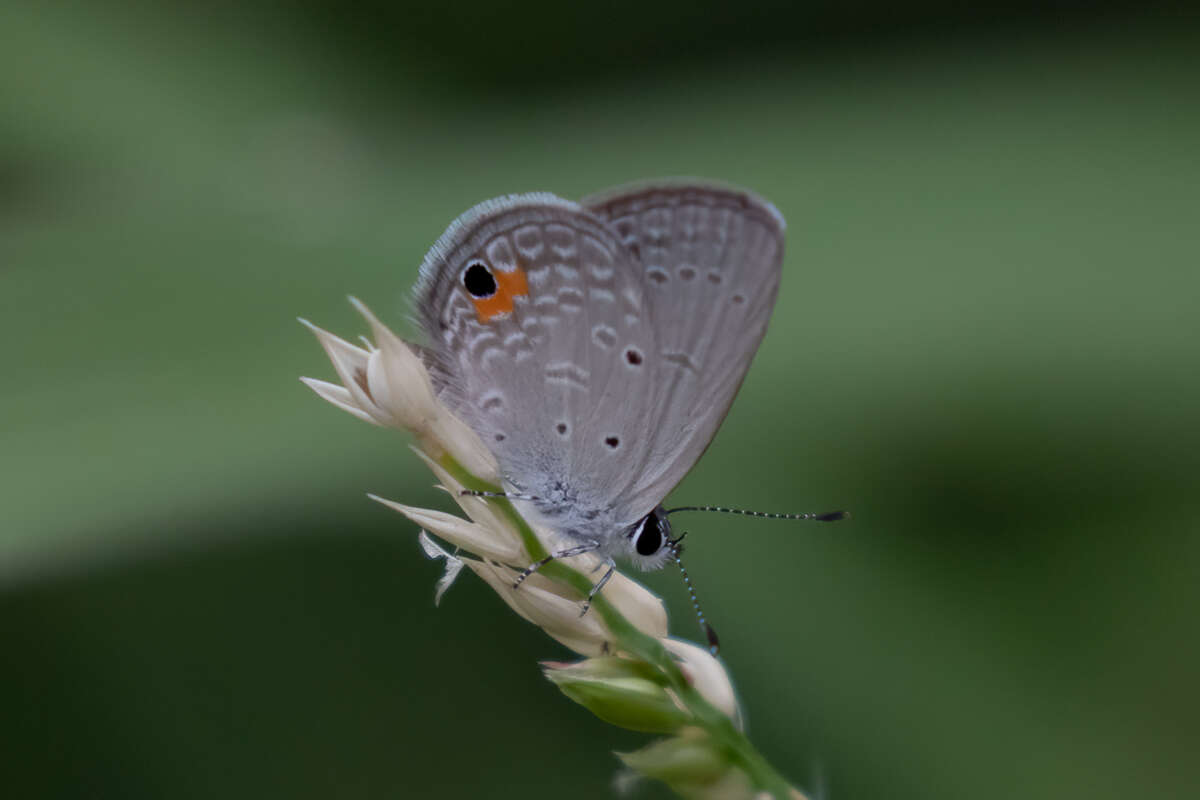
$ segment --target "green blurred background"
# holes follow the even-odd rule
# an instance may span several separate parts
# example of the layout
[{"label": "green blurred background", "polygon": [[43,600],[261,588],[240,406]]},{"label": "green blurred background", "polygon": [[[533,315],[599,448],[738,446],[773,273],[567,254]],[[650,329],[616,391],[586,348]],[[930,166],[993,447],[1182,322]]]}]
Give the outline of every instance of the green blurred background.
[{"label": "green blurred background", "polygon": [[[467,575],[433,608],[437,566],[420,557],[413,526],[364,497],[370,491],[418,505],[450,508],[399,434],[370,427],[322,403],[296,380],[333,372],[297,314],[350,338],[365,329],[344,300],[352,292],[405,332],[406,295],[426,247],[462,209],[495,194],[544,188],[569,197],[641,177],[689,173],[743,184],[773,200],[791,223],[784,284],[772,328],[720,436],[673,498],[773,510],[852,509],[852,522],[812,527],[726,518],[690,518],[690,565],[748,712],[752,740],[796,783],[824,798],[1195,797],[1200,790],[1200,648],[1196,631],[1200,569],[1200,323],[1200,27],[1193,16],[1066,3],[1036,10],[986,2],[966,13],[945,2],[789,5],[772,2],[505,6],[465,0],[443,9],[278,0],[261,4],[113,2],[0,5],[0,637],[0,779],[9,797],[610,797],[616,750],[647,740],[600,723],[541,679],[535,661],[568,655]],[[679,577],[666,571],[646,578],[669,602],[679,634],[695,636]]]}]

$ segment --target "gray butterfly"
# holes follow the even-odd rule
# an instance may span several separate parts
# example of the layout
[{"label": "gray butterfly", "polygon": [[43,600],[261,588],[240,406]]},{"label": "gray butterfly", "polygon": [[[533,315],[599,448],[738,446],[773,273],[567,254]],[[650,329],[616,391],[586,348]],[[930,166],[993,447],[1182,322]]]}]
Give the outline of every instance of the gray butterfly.
[{"label": "gray butterfly", "polygon": [[439,398],[492,448],[502,472],[505,492],[526,513],[560,534],[568,546],[526,570],[522,578],[550,560],[593,551],[606,559],[610,569],[591,591],[598,592],[611,575],[615,557],[627,557],[641,569],[656,569],[679,551],[661,502],[700,458],[726,414],[765,333],[779,287],[786,224],[774,206],[746,191],[701,182],[675,181],[620,187],[574,203],[544,192],[503,197],[479,204],[458,218],[428,252],[416,290],[416,305],[429,345],[424,352]]}]

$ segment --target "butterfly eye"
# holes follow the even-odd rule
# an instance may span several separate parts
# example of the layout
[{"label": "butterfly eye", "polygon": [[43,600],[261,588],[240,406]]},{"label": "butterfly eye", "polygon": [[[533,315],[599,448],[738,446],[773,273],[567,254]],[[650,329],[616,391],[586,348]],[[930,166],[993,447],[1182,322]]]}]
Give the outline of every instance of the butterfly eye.
[{"label": "butterfly eye", "polygon": [[663,536],[659,521],[654,514],[647,516],[634,535],[634,548],[637,554],[644,556],[651,556],[656,554],[663,545]]},{"label": "butterfly eye", "polygon": [[497,285],[495,278],[489,269],[482,262],[474,262],[469,265],[463,274],[462,281],[465,288],[474,298],[488,298],[496,293]]}]

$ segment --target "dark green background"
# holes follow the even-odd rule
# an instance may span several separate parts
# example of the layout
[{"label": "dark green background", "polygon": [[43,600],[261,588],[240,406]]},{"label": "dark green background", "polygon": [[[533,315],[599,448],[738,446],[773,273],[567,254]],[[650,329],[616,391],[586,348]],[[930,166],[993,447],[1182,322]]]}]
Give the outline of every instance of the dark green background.
[{"label": "dark green background", "polygon": [[[1198,791],[1199,408],[1200,30],[1189,17],[1065,7],[1029,13],[986,3],[967,15],[941,3],[865,6],[623,2],[609,8],[542,3],[521,12],[465,1],[445,10],[277,1],[239,12],[236,4],[89,3],[0,6],[0,642],[0,783],[9,797],[174,797],[609,796],[614,750],[647,741],[598,722],[539,677],[536,660],[567,655],[468,575],[433,609],[434,565],[421,558],[412,524],[365,499],[368,490],[418,505],[450,508],[399,434],[370,427],[318,401],[296,378],[333,372],[297,314],[349,337],[366,330],[343,299],[352,292],[404,331],[406,294],[425,249],[459,211],[496,194],[542,188],[570,197],[636,178],[691,173],[747,185],[775,202],[790,222],[784,286],[770,333],[718,439],[673,498],[774,510],[852,509],[854,520],[833,527],[713,517],[688,519],[690,566],[747,709],[752,739],[795,782],[826,798],[1180,798]],[[669,600],[679,634],[695,635],[678,576],[665,572],[646,581]]]}]

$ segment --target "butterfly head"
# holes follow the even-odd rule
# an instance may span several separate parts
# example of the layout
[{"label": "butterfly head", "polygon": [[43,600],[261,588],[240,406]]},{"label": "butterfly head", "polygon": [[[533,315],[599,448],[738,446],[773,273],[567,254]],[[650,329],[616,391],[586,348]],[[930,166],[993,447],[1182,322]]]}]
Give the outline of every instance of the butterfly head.
[{"label": "butterfly head", "polygon": [[671,528],[665,508],[659,506],[632,527],[626,534],[626,554],[633,564],[643,571],[656,570],[675,557],[680,549],[679,540],[671,538]]}]

